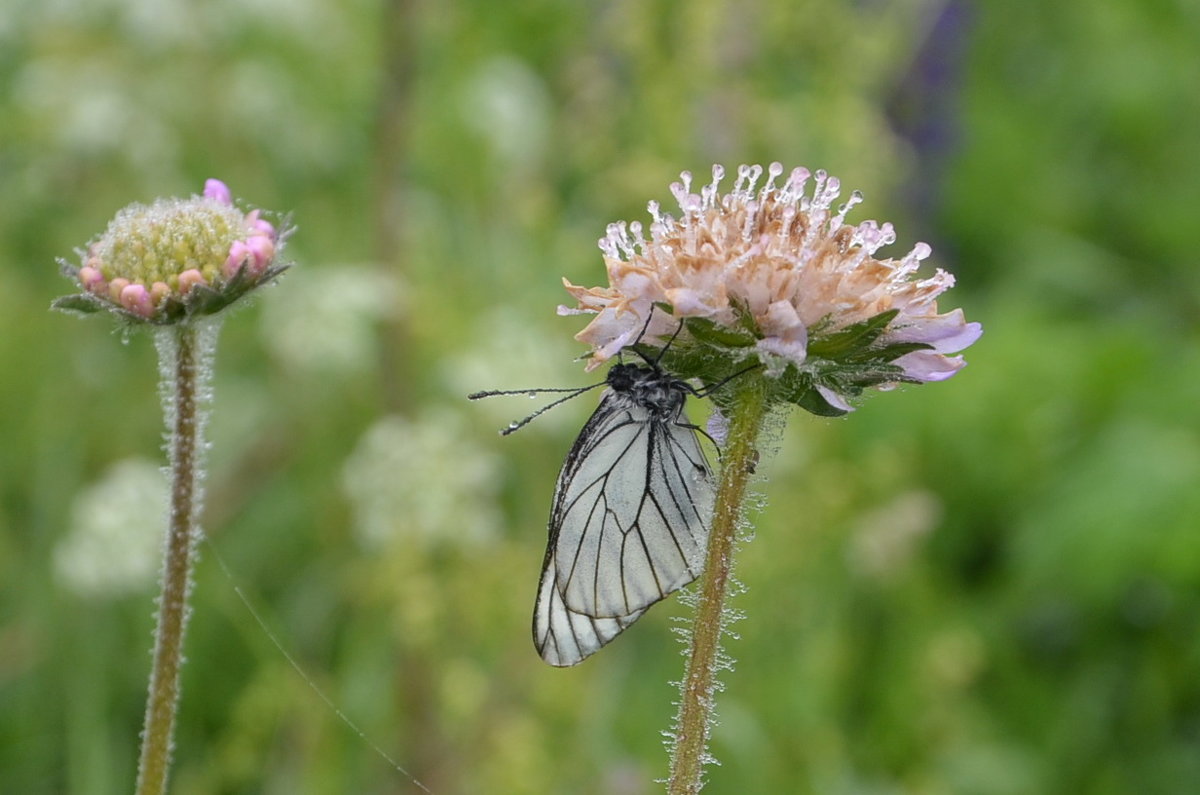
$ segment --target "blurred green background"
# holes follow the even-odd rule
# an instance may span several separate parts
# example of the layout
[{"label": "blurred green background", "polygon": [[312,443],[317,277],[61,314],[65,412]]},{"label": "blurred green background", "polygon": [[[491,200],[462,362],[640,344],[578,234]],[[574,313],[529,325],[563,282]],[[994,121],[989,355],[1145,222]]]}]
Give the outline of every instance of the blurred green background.
[{"label": "blurred green background", "polygon": [[1200,273],[1197,261],[1200,5],[1182,0],[927,2],[569,2],[253,0],[10,0],[0,23],[0,775],[0,793],[98,795],[131,791],[147,673],[160,511],[161,426],[152,339],[46,311],[70,286],[55,268],[126,203],[194,192],[215,175],[252,205],[291,211],[299,229],[287,251],[298,266],[221,332],[204,554],[198,569],[173,786],[174,793],[409,793],[417,791],[308,689],[237,598],[241,588],[310,677],[377,744],[436,793],[656,793],[682,660],[670,627],[685,610],[672,599],[579,669],[550,670],[531,649],[529,621],[556,467],[595,400],[582,397],[505,440],[495,430],[535,405],[518,397],[468,404],[473,389],[584,384],[575,318],[556,318],[561,275],[586,285],[604,280],[596,240],[610,221],[640,219],[681,170],[760,161],[825,168],[868,196],[851,217],[895,221],[898,255],[924,239],[960,284],[943,299],[986,327],[955,379],[873,397],[844,421],[792,415],[758,485],[764,507],[740,559],[742,621],[714,738],[710,793],[1192,793],[1200,786]]}]

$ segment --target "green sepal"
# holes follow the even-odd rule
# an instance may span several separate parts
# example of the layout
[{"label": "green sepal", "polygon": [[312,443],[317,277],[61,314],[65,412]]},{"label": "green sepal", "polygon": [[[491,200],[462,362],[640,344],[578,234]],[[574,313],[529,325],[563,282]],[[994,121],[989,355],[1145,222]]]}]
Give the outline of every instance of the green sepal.
[{"label": "green sepal", "polygon": [[867,347],[879,337],[900,312],[897,308],[883,312],[826,336],[816,336],[808,342],[808,356],[817,358],[835,359],[861,348]]},{"label": "green sepal", "polygon": [[933,346],[927,343],[913,342],[890,344],[879,348],[869,348],[846,357],[845,361],[858,363],[863,362],[890,362],[908,353],[923,350],[932,350]]},{"label": "green sepal", "polygon": [[834,418],[844,416],[849,412],[835,407],[826,401],[824,397],[813,387],[802,392],[793,402],[805,410],[817,416]]},{"label": "green sepal", "polygon": [[217,291],[204,284],[193,284],[183,302],[189,314],[211,314],[226,306],[230,302],[225,291]]},{"label": "green sepal", "polygon": [[100,299],[88,293],[64,295],[52,301],[51,309],[68,313],[91,314],[105,310],[109,306]]},{"label": "green sepal", "polygon": [[290,264],[281,264],[270,267],[257,278],[252,280],[246,276],[245,268],[239,269],[232,279],[216,290],[206,285],[198,284],[191,289],[183,302],[186,315],[210,315],[222,311],[250,291],[275,278],[289,268]]},{"label": "green sepal", "polygon": [[171,325],[179,322],[186,318],[188,313],[185,303],[178,296],[170,295],[160,306],[158,311],[155,316],[150,322],[159,325]]},{"label": "green sepal", "polygon": [[166,326],[184,322],[193,316],[214,314],[224,309],[252,290],[275,278],[289,268],[290,264],[280,264],[268,268],[256,279],[248,279],[243,268],[229,282],[216,289],[203,284],[194,285],[185,297],[168,296],[151,317],[146,317],[128,310],[119,304],[102,299],[89,293],[72,294],[55,299],[51,305],[51,309],[80,314],[92,314],[103,310],[114,314],[123,319],[131,326],[145,325]]},{"label": "green sepal", "polygon": [[750,309],[748,302],[734,298],[730,298],[730,305],[735,311],[735,317],[740,326],[756,340],[760,339],[764,336],[754,320],[754,316]]},{"label": "green sepal", "polygon": [[696,317],[689,317],[684,321],[686,330],[698,343],[718,347],[731,348],[750,347],[756,344],[757,338],[750,330],[737,330],[718,325],[708,318]]},{"label": "green sepal", "polygon": [[790,364],[782,376],[776,380],[770,399],[782,402],[793,403],[815,415],[825,417],[839,417],[848,413],[830,404],[817,390],[818,385],[826,387],[843,396],[850,398],[856,397],[861,394],[861,388],[845,379],[842,372],[832,367],[825,368],[824,372],[802,372]]},{"label": "green sepal", "polygon": [[858,367],[845,367],[839,374],[843,382],[859,389],[859,390],[884,384],[911,380],[904,377],[904,371],[902,367],[887,363],[874,361]]},{"label": "green sepal", "polygon": [[712,353],[703,347],[689,343],[682,344],[678,343],[673,344],[663,352],[663,348],[641,343],[629,347],[646,359],[652,361],[657,360],[664,369],[682,379],[697,378],[707,380],[713,359]]},{"label": "green sepal", "polygon": [[685,380],[696,379],[707,385],[716,384],[755,363],[753,351],[741,346],[732,347],[702,343],[694,337],[682,337],[665,349],[641,343],[630,347],[649,361],[657,361],[662,368],[676,377]]},{"label": "green sepal", "polygon": [[[791,362],[777,362],[783,370],[776,376],[767,376],[765,370],[745,375],[749,378],[762,378],[768,401],[775,404],[792,403],[817,416],[839,418],[849,412],[831,404],[818,389],[824,388],[853,404],[867,389],[885,384],[920,381],[906,376],[904,368],[892,362],[914,351],[934,349],[932,345],[921,342],[888,342],[881,339],[900,312],[895,308],[832,332],[828,331],[832,319],[826,318],[811,327],[806,360],[798,366]],[[691,317],[683,319],[684,330],[664,352],[665,337],[658,346],[640,342],[630,347],[648,360],[658,362],[663,369],[681,379],[701,381],[707,387],[719,384],[758,361],[757,343],[762,337],[748,311],[734,311],[739,322],[732,327],[717,324],[709,318]],[[736,392],[722,388],[709,395],[713,402],[724,411],[731,410],[727,403]]]}]

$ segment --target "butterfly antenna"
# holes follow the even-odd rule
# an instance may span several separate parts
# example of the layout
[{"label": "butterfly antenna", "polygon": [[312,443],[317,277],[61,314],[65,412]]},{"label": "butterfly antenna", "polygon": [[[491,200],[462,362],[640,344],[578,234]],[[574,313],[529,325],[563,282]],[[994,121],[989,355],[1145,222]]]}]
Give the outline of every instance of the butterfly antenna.
[{"label": "butterfly antenna", "polygon": [[651,304],[649,313],[637,338],[635,339],[634,344],[641,342],[648,329],[650,323],[653,317],[654,310],[657,308],[655,304]]},{"label": "butterfly antenna", "polygon": [[506,436],[520,429],[545,412],[586,392],[603,385],[607,382],[601,382],[580,388],[562,388],[515,390],[495,390],[473,393],[467,397],[471,400],[500,395],[534,395],[542,393],[569,393],[564,396],[540,408],[536,411],[522,419],[511,423],[499,432]]},{"label": "butterfly antenna", "polygon": [[652,363],[653,365],[657,367],[660,360],[667,350],[674,342],[681,332],[684,326],[684,320],[681,319],[677,328],[665,345],[662,347]]},{"label": "butterfly antenna", "polygon": [[[684,324],[684,320],[680,320],[679,325],[668,341],[659,351],[658,355],[652,359],[648,357],[635,348],[632,349],[650,366],[657,368],[662,357],[681,332]],[[641,342],[647,331],[657,305],[652,304],[651,308],[643,327],[634,344]]]},{"label": "butterfly antenna", "polygon": [[473,400],[494,396],[513,395],[523,395],[534,396],[545,393],[580,393],[601,386],[605,381],[582,388],[542,388],[482,391],[469,394],[466,398]]},{"label": "butterfly antenna", "polygon": [[700,398],[707,397],[731,381],[753,370],[763,367],[762,363],[756,363],[734,373],[728,376],[715,384],[692,391],[693,396]]}]

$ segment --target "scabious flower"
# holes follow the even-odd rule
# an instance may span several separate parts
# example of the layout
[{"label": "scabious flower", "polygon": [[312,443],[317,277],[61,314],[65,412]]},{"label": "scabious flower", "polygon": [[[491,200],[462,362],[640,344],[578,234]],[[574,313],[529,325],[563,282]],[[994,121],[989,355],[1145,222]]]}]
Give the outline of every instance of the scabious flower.
[{"label": "scabious flower", "polygon": [[[204,492],[205,432],[213,396],[212,379],[216,340],[225,309],[255,288],[272,280],[288,266],[274,262],[286,236],[256,211],[244,212],[235,206],[229,189],[223,182],[209,179],[202,195],[184,199],[160,199],[150,205],[132,204],[119,212],[103,234],[81,251],[82,266],[59,262],[65,274],[76,282],[82,292],[56,299],[51,308],[80,313],[111,312],[126,324],[152,327],[159,356],[160,390],[165,420],[170,488],[165,533],[153,657],[136,788],[139,795],[165,794],[172,748],[195,549],[202,535],[199,523]],[[78,574],[82,554],[69,546],[60,555],[60,569]],[[85,509],[100,513],[94,499]]]},{"label": "scabious flower", "polygon": [[82,292],[57,299],[53,305],[57,309],[86,313],[107,310],[135,324],[170,325],[197,316],[214,314],[287,268],[275,261],[289,230],[280,231],[256,210],[245,212],[235,206],[229,188],[220,180],[208,179],[202,196],[160,199],[149,205],[132,204],[119,212],[102,235],[80,252],[81,266],[60,262],[65,275],[77,282]]},{"label": "scabious flower", "polygon": [[711,183],[694,193],[688,171],[670,189],[681,207],[678,219],[662,212],[657,202],[650,202],[649,239],[638,222],[611,224],[599,243],[608,270],[609,286],[584,288],[563,280],[578,308],[559,307],[560,314],[591,313],[596,316],[576,338],[592,346],[588,370],[634,345],[657,346],[679,331],[661,363],[677,376],[714,383],[748,366],[761,363],[770,385],[772,402],[792,402],[820,415],[835,416],[853,410],[850,401],[868,388],[944,380],[966,365],[957,354],[981,336],[980,324],[966,322],[961,309],[939,314],[936,298],[955,283],[952,275],[941,269],[925,279],[915,277],[920,264],[932,251],[921,242],[900,259],[878,259],[875,252],[896,240],[892,225],[869,220],[849,226],[845,216],[863,197],[856,191],[835,209],[841,181],[823,172],[797,168],[778,186],[784,167],[773,162],[761,187],[762,166],[740,166],[731,192],[719,192],[725,169],[714,165]]}]

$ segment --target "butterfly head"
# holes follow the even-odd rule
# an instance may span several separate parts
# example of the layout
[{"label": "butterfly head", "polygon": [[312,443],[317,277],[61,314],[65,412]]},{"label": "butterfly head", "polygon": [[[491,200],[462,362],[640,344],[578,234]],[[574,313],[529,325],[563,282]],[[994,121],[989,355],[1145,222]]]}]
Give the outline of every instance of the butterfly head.
[{"label": "butterfly head", "polygon": [[611,367],[606,378],[607,385],[613,392],[634,404],[661,416],[676,413],[682,408],[688,390],[686,384],[663,370],[654,363],[644,364],[630,364],[620,363]]}]

